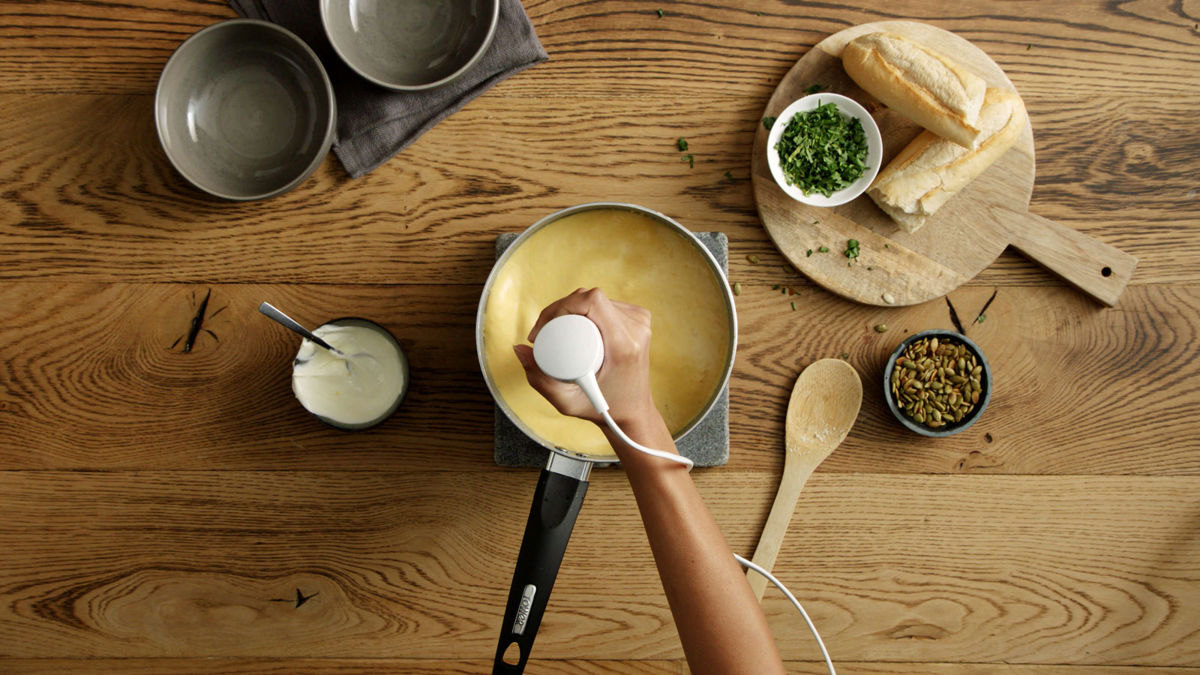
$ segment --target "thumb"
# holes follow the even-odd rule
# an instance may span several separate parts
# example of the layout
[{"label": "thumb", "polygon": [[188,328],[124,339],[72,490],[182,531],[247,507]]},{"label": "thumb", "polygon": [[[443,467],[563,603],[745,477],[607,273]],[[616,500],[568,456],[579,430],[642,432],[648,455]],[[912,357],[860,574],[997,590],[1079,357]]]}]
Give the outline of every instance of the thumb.
[{"label": "thumb", "polygon": [[527,372],[532,368],[536,368],[536,363],[534,359],[532,347],[528,345],[514,345],[513,350],[518,360]]},{"label": "thumb", "polygon": [[533,353],[532,347],[525,345],[514,345],[514,352],[524,370],[528,383],[557,407],[557,399],[558,389],[562,388],[562,383],[545,374],[537,365]]}]

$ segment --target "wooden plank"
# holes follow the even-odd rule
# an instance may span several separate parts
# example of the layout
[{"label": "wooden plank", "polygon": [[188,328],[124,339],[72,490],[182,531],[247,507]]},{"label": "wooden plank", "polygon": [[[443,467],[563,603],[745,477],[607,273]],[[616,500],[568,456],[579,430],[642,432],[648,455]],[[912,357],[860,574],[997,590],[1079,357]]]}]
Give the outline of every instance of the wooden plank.
[{"label": "wooden plank", "polygon": [[[1145,3],[1118,9],[1097,0],[1076,0],[1060,3],[1065,16],[1086,16],[1088,21],[1064,22],[1047,15],[1038,2],[1006,3],[1001,9],[983,0],[968,2],[899,0],[882,7],[866,1],[796,8],[782,3],[728,3],[674,2],[659,19],[657,4],[627,0],[607,2],[602,10],[564,0],[554,0],[525,7],[552,60],[501,87],[506,96],[556,96],[567,90],[573,96],[645,95],[677,90],[685,80],[687,92],[700,98],[735,91],[765,100],[774,85],[801,54],[825,36],[852,25],[900,17],[933,23],[978,43],[1017,78],[1032,74],[1045,82],[1045,90],[1068,99],[1060,87],[1169,95],[1186,91],[1196,83],[1195,69],[1173,68],[1172,63],[1199,65],[1200,57],[1187,49],[1195,40],[1194,18],[1181,7],[1159,3]],[[219,20],[236,16],[223,1],[145,0],[122,3],[25,0],[0,4],[0,73],[0,92],[144,93],[152,91],[163,63],[186,36]]]},{"label": "wooden plank", "polygon": [[[749,180],[750,153],[763,102],[755,99],[669,100],[481,99],[444,122],[395,159],[363,179],[349,180],[331,156],[313,178],[285,196],[244,205],[218,201],[187,185],[171,167],[156,139],[149,96],[0,96],[0,134],[7,142],[0,168],[6,198],[0,201],[0,279],[245,282],[408,283],[436,278],[446,283],[479,283],[490,269],[492,241],[499,232],[520,230],[558,209],[593,200],[634,202],[665,212],[695,231],[722,230],[734,241],[734,271],[754,279],[787,263],[773,248],[758,219]],[[1075,105],[1081,116],[1042,127],[1033,112],[1039,157],[1032,210],[1141,258],[1133,284],[1200,282],[1200,205],[1189,177],[1200,171],[1200,122],[1191,113],[1197,99],[1179,96],[1153,102],[1126,101],[1104,115],[1139,119],[1135,137],[1088,105]],[[1061,284],[1057,278],[1011,252],[982,273],[976,284]],[[681,161],[675,140],[686,135],[696,167]],[[751,268],[743,256],[757,253],[768,267]]]},{"label": "wooden plank", "polygon": [[[316,469],[334,471],[466,470],[491,468],[493,407],[479,371],[473,336],[478,286],[175,285],[0,283],[0,438],[0,469]],[[994,473],[1200,475],[1200,401],[1196,395],[1200,364],[1194,345],[1200,328],[1200,286],[1140,286],[1131,288],[1127,306],[1105,311],[1067,288],[1002,288],[990,304],[984,323],[972,323],[991,296],[992,288],[965,288],[950,296],[970,336],[982,346],[995,371],[996,390],[989,408],[976,426],[955,437],[933,440],[913,435],[891,418],[882,399],[882,369],[893,347],[907,335],[927,328],[953,328],[945,300],[905,309],[870,308],[845,302],[815,288],[788,297],[764,284],[743,281],[738,303],[742,339],[732,381],[732,468],[780,471],[784,411],[793,379],[808,362],[845,353],[864,378],[863,410],[847,441],[819,469],[831,472]],[[398,335],[413,365],[413,385],[397,416],[375,430],[350,434],[330,429],[307,415],[290,394],[290,362],[299,339],[255,312],[266,299],[313,325],[339,316],[360,315],[380,321]],[[213,297],[193,352],[182,353],[182,345],[201,296],[211,287]]]},{"label": "wooden plank", "polygon": [[[202,657],[478,658],[494,649],[496,627],[534,482],[528,475],[487,472],[330,473],[326,472],[1,472],[0,489],[0,656],[22,658]],[[894,476],[816,474],[805,491],[775,570],[803,600],[837,661],[1200,666],[1200,479],[1193,477]],[[597,474],[559,577],[534,655],[547,659],[678,659],[681,653],[629,489],[622,475]],[[751,550],[775,486],[768,473],[698,473],[697,482],[735,551]],[[785,658],[811,660],[817,653],[806,628],[782,595],[768,590],[764,606]]]},{"label": "wooden plank", "polygon": [[[926,663],[906,664],[893,662],[879,663],[840,662],[835,664],[838,673],[845,675],[900,675],[904,674],[945,675],[1006,675],[1019,673],[1025,675],[1178,675],[1198,673],[1200,669],[1167,667],[1163,668],[1139,666],[1118,666],[1018,665],[997,663],[979,664],[962,663],[942,664]],[[794,662],[786,663],[788,673],[796,675],[826,675],[828,671],[824,663]]]},{"label": "wooden plank", "polygon": [[[119,673],[130,675],[169,673],[187,675],[194,673],[261,674],[314,675],[324,673],[403,673],[410,675],[473,674],[487,672],[492,662],[481,660],[446,661],[418,659],[269,659],[207,658],[199,659],[173,658],[137,659],[49,659],[0,659],[0,671],[32,675],[59,675],[63,673]],[[874,663],[840,662],[835,664],[838,673],[845,675],[1006,675],[1012,673],[1031,675],[1196,675],[1200,668],[1097,666],[1043,666],[992,664]],[[527,671],[536,675],[573,674],[595,675],[615,673],[648,674],[668,674],[689,673],[680,662],[636,660],[618,661],[538,660]],[[789,661],[785,664],[788,674],[825,675],[828,671],[823,663]]]},{"label": "wooden plank", "polygon": [[[183,675],[218,672],[227,675],[315,675],[325,673],[431,675],[474,675],[491,671],[492,660],[467,660],[364,658],[313,659],[307,658],[128,658],[124,659],[0,659],[0,673],[19,673],[23,675],[48,675],[100,673],[119,673],[123,675],[158,675],[164,673]],[[531,664],[527,670],[532,675],[641,675],[678,675],[682,669],[678,661],[540,660]]]}]

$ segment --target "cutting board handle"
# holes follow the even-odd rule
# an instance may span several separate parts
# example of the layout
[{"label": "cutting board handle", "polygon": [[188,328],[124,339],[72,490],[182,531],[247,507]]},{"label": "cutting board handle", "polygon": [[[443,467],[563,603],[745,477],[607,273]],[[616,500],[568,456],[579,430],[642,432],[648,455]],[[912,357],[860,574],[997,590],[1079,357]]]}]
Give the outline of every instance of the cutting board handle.
[{"label": "cutting board handle", "polygon": [[1028,212],[1020,213],[1004,210],[999,213],[1002,223],[1009,233],[1011,245],[1028,257],[1049,269],[1084,292],[1108,306],[1115,306],[1130,279],[1138,259],[1074,229]]}]

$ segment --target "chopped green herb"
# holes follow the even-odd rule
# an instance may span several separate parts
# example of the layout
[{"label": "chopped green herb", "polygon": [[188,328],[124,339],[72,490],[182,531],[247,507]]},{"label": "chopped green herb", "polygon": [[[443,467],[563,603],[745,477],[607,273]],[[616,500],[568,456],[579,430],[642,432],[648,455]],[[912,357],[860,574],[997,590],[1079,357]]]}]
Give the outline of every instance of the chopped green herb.
[{"label": "chopped green herb", "polygon": [[813,255],[813,251],[812,249],[808,249],[806,253],[806,257],[811,257],[812,253]]},{"label": "chopped green herb", "polygon": [[806,93],[810,95],[817,93],[825,89],[824,85],[817,84],[813,84],[806,89]]},{"label": "chopped green herb", "polygon": [[727,170],[724,174],[724,175],[727,179],[731,181],[735,180],[731,172]]},{"label": "chopped green herb", "polygon": [[681,157],[681,161],[685,161],[689,163],[689,168],[694,168],[694,155],[690,154],[686,154]]},{"label": "chopped green herb", "polygon": [[849,239],[847,243],[847,247],[843,254],[848,258],[855,259],[859,256],[859,241],[854,239]]},{"label": "chopped green herb", "polygon": [[1027,51],[1028,51],[1032,49],[1032,45],[1031,44],[1027,44]]},{"label": "chopped green herb", "polygon": [[664,11],[661,9],[657,9],[657,15],[660,19],[664,17]]},{"label": "chopped green herb", "polygon": [[890,244],[886,243],[885,244],[885,248],[891,249],[890,248]]},{"label": "chopped green herb", "polygon": [[797,186],[805,195],[817,193],[827,197],[856,181],[866,170],[867,147],[865,135],[860,120],[843,115],[834,103],[826,103],[812,110],[796,114],[789,122],[776,146],[782,170],[788,184]]},{"label": "chopped green herb", "polygon": [[851,357],[848,353],[844,352],[840,355],[840,359],[847,360]]},{"label": "chopped green herb", "polygon": [[790,303],[791,305],[791,309],[792,311],[796,311],[796,306],[794,301]]},{"label": "chopped green herb", "polygon": [[772,290],[777,290],[781,287],[777,284],[776,284],[772,286]]},{"label": "chopped green herb", "polygon": [[825,253],[829,252],[829,248],[825,246],[821,246],[818,248],[818,252]]},{"label": "chopped green herb", "polygon": [[975,323],[983,323],[986,319],[987,314],[980,314],[976,319]]},{"label": "chopped green herb", "polygon": [[676,145],[679,151],[688,151],[688,143],[686,139],[681,137],[677,139]]},{"label": "chopped green herb", "polygon": [[772,116],[762,117],[762,123],[765,129],[770,130],[777,119],[777,118]]}]

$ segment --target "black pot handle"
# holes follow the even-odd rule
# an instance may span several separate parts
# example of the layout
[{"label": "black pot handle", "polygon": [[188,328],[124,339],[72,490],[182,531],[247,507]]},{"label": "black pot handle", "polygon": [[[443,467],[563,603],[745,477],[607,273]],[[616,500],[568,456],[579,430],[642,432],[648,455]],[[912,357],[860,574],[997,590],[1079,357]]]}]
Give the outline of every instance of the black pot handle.
[{"label": "black pot handle", "polygon": [[[493,675],[518,675],[524,671],[569,539],[587,489],[591,464],[552,452],[547,467],[541,472],[530,511],[511,586],[493,668]],[[519,648],[519,660],[515,665],[504,661],[505,653],[514,642]]]}]

